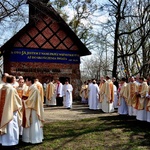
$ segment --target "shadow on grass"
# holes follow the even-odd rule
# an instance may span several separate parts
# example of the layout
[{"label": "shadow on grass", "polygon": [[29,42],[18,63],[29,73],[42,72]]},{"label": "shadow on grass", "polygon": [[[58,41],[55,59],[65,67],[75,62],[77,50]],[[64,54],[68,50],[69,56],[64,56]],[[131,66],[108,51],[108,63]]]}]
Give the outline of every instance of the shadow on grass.
[{"label": "shadow on grass", "polygon": [[[98,150],[104,149],[102,150],[125,150],[146,149],[150,149],[150,123],[146,122],[137,121],[135,116],[130,116],[117,115],[109,116],[111,115],[105,116],[101,116],[102,111],[93,111],[88,109],[87,105],[77,104],[79,105],[74,107],[71,111],[81,111],[85,113],[90,113],[88,114],[96,113],[101,114],[96,118],[92,118],[73,121],[63,121],[48,123],[45,124],[44,129],[44,139],[43,143],[37,145],[27,144],[20,141],[20,142],[17,146],[9,148],[10,150],[13,149],[29,150],[33,148],[44,150],[60,150],[70,149],[68,150],[83,149],[89,150],[93,149]],[[0,150],[7,148],[0,146]]]},{"label": "shadow on grass", "polygon": [[84,104],[77,102],[79,103],[76,103],[74,104],[72,109],[69,111],[78,111],[82,113],[83,114],[98,114],[103,113],[102,110],[98,109],[97,110],[93,110],[89,109],[89,108],[88,104]]},{"label": "shadow on grass", "polygon": [[19,144],[14,146],[4,146],[0,145],[0,150],[18,150],[23,149],[21,150],[25,149],[23,150],[29,150],[33,148],[41,145],[43,143],[36,144],[26,143],[21,141],[21,138],[19,141]]},{"label": "shadow on grass", "polygon": [[[136,150],[137,147],[141,147],[141,149],[150,149],[150,123],[149,123],[145,121],[137,121],[135,116],[117,115],[119,116],[111,116],[99,117],[99,119],[105,121],[105,127],[103,127],[102,131],[111,131],[113,129],[121,129],[123,133],[125,133],[128,137],[128,141],[130,141],[123,145],[120,143],[119,142],[112,147],[116,147],[116,149],[122,147],[121,150],[127,150],[125,149],[131,150],[135,148]],[[113,136],[115,137],[115,136],[119,138],[124,135],[120,134],[118,134]]]},{"label": "shadow on grass", "polygon": [[[105,149],[129,150],[131,149],[132,150],[137,148],[138,147],[145,147],[150,150],[150,143],[149,145],[150,137],[150,132],[149,128],[150,124],[146,122],[136,121],[135,117],[125,116],[121,116],[117,115],[119,116],[106,116],[100,117],[96,119],[85,119],[81,121],[81,124],[77,124],[80,122],[76,122],[70,121],[71,124],[74,124],[69,126],[64,123],[64,127],[63,124],[61,127],[63,128],[59,128],[59,126],[54,127],[53,130],[59,132],[55,133],[50,133],[45,139],[45,141],[49,141],[54,142],[55,140],[62,139],[68,139],[63,142],[55,148],[53,149],[56,150],[60,149],[69,143],[73,141],[79,141],[77,140],[81,135],[81,137],[92,134],[100,135],[103,134],[103,137],[101,137],[102,142],[103,141],[105,141],[103,147]],[[119,140],[124,138],[125,135],[126,139],[124,143],[123,140],[120,143]],[[90,140],[86,136],[87,141]],[[96,141],[99,143],[101,141]],[[79,144],[78,142],[75,144]],[[120,131],[121,129],[121,132],[117,132]],[[116,130],[116,132],[113,131]],[[111,143],[110,145],[108,144]]]},{"label": "shadow on grass", "polygon": [[[76,146],[81,145],[80,149],[82,149],[82,142],[86,140],[87,144],[91,142],[93,143],[92,147],[94,150],[94,146],[99,144],[103,144],[103,149],[110,150],[108,149],[127,150],[133,150],[137,148],[135,147],[147,147],[144,149],[150,149],[150,143],[149,145],[150,137],[150,132],[149,128],[150,124],[146,122],[137,121],[134,117],[127,116],[123,116],[117,115],[119,116],[101,116],[97,118],[81,119],[83,120],[75,121],[62,121],[53,123],[49,123],[45,124],[44,131],[44,139],[43,143],[37,145],[27,144],[20,141],[19,145],[9,148],[11,150],[12,149],[19,150],[19,149],[23,150],[24,149],[29,150],[33,148],[40,149],[50,149],[54,150],[65,149],[67,146],[69,150],[70,143],[74,143],[76,144],[71,146]],[[1,145],[0,150],[7,149],[8,149],[8,147],[2,147]],[[124,143],[121,139],[125,137]],[[90,146],[85,149],[90,150]],[[44,147],[46,142],[48,146]],[[54,145],[51,148],[50,145]],[[72,147],[72,150],[76,149]],[[92,138],[90,137],[92,134]]]}]

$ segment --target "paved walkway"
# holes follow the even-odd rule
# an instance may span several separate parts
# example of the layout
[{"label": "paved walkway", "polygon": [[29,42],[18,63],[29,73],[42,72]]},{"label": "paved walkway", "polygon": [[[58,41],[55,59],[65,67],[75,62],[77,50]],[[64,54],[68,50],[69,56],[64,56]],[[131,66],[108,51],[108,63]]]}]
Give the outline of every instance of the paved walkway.
[{"label": "paved walkway", "polygon": [[102,116],[110,116],[119,115],[116,112],[112,113],[104,113],[100,110],[89,110],[88,106],[87,104],[83,104],[75,102],[73,104],[73,108],[71,109],[67,109],[62,106],[60,107],[55,106],[51,107],[46,107],[46,105],[44,109],[45,111],[44,113],[45,117],[45,121],[47,122],[51,122],[63,120],[75,120],[87,118],[90,118]]}]

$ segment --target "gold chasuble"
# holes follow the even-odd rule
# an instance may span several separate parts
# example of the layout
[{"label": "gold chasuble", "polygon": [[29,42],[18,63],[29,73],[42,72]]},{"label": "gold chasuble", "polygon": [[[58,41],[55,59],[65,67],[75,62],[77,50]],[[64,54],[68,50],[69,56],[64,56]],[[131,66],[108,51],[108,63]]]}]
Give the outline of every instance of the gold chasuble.
[{"label": "gold chasuble", "polygon": [[23,86],[23,91],[22,100],[24,100],[28,98],[29,94],[29,88],[25,83]]},{"label": "gold chasuble", "polygon": [[104,100],[104,96],[105,88],[106,84],[104,83],[100,83],[99,87],[100,91],[100,94],[99,99],[100,103]]},{"label": "gold chasuble", "polygon": [[118,104],[120,107],[121,103],[121,98],[124,98],[126,102],[126,93],[127,89],[126,91],[127,85],[127,83],[124,83],[121,87],[121,89],[119,95]]},{"label": "gold chasuble", "polygon": [[[150,111],[150,98],[147,98],[147,103],[146,110],[149,111]],[[148,88],[148,94],[150,97],[150,85]]]},{"label": "gold chasuble", "polygon": [[144,102],[146,99],[146,94],[148,90],[148,86],[146,82],[141,83],[143,84],[138,85],[137,90],[138,94],[139,93],[136,97],[137,101],[136,108],[138,110],[143,110],[144,108]]},{"label": "gold chasuble", "polygon": [[41,97],[42,103],[44,102],[44,91],[43,87],[41,83],[37,81],[36,83],[35,81],[35,84],[40,93]]},{"label": "gold chasuble", "polygon": [[102,94],[101,93],[102,88],[104,84],[105,83],[100,82],[99,87],[100,95],[99,93],[100,97],[99,95],[99,101],[102,102],[104,98]]},{"label": "gold chasuble", "polygon": [[101,89],[104,83],[101,82],[99,85],[99,89]]},{"label": "gold chasuble", "polygon": [[[84,84],[81,86],[80,95],[81,98],[83,96],[86,100],[88,97],[88,85]],[[84,96],[83,94],[84,91]]]},{"label": "gold chasuble", "polygon": [[127,105],[130,106],[134,107],[135,109],[136,105],[136,93],[135,93],[137,88],[137,84],[135,82],[131,82],[127,84],[126,92],[124,92],[124,96],[127,102]]},{"label": "gold chasuble", "polygon": [[101,106],[103,112],[108,112],[106,113],[114,112],[114,108],[113,104],[114,98],[114,87],[113,83],[110,79],[106,81],[103,85],[101,89],[100,94],[101,97],[100,102],[102,103]]},{"label": "gold chasuble", "polygon": [[0,135],[8,133],[7,132],[7,125],[13,118],[13,113],[17,111],[18,111],[18,120],[19,126],[21,126],[22,120],[22,113],[21,115],[22,103],[21,98],[19,97],[17,92],[15,88],[10,84],[7,84],[3,85],[3,86],[0,91]]},{"label": "gold chasuble", "polygon": [[55,85],[51,82],[47,84],[46,89],[46,99],[50,101],[52,98],[55,92]]},{"label": "gold chasuble", "polygon": [[114,89],[113,82],[110,80],[106,81],[108,82],[104,82],[106,83],[105,90],[105,94],[108,100],[108,103],[112,103],[114,100]]},{"label": "gold chasuble", "polygon": [[25,113],[25,119],[27,119],[23,121],[23,127],[26,128],[30,127],[31,122],[32,124],[31,116],[32,110],[35,110],[41,125],[41,127],[43,126],[44,118],[44,114],[43,103],[41,99],[41,97],[39,91],[34,84],[30,86],[29,89],[29,95],[28,99],[27,99],[23,101],[24,105]]},{"label": "gold chasuble", "polygon": [[21,88],[17,87],[16,89],[20,98],[22,99],[23,93],[23,88]]},{"label": "gold chasuble", "polygon": [[[22,100],[26,100],[28,98],[29,94],[29,90],[27,85],[25,84],[24,83],[23,87],[17,87],[16,89],[19,96]],[[25,116],[25,112],[24,103],[22,103],[23,105],[21,113],[22,111],[22,121],[24,125],[26,119]]]}]

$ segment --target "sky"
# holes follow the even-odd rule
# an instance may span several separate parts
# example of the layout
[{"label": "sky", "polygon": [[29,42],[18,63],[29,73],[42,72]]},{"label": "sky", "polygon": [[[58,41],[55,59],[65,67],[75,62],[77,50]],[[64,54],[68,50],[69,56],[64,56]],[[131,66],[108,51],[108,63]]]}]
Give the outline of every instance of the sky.
[{"label": "sky", "polygon": [[22,15],[24,19],[22,22],[22,19],[21,21],[17,15],[16,20],[17,21],[11,21],[9,17],[5,18],[5,21],[1,21],[0,24],[0,46],[1,46],[8,40],[17,32],[22,28],[23,28],[28,21],[28,5],[22,5],[19,10],[20,14],[21,12],[21,17]]},{"label": "sky", "polygon": [[[8,40],[17,32],[24,26],[25,26],[25,22],[21,21],[23,22],[19,21],[19,23],[17,22],[11,22],[11,25],[4,22],[1,22],[0,25],[0,35],[3,35],[0,38],[0,46],[1,46]],[[95,18],[97,22],[107,22],[108,18],[108,14],[101,15],[95,14],[97,17]],[[22,10],[22,14],[26,19],[28,15],[28,7],[27,5],[23,5],[22,8],[23,12]],[[65,8],[65,12],[66,10],[69,15],[70,13],[70,18],[72,17],[74,12],[67,6]],[[96,0],[97,2],[98,3],[103,4],[107,2],[109,0]],[[85,20],[83,20],[82,22],[85,26],[89,23]],[[27,24],[28,20],[28,19],[25,20]],[[3,29],[3,25],[4,23],[5,27]],[[15,25],[17,24],[18,26]],[[91,19],[93,19],[92,17]]]}]

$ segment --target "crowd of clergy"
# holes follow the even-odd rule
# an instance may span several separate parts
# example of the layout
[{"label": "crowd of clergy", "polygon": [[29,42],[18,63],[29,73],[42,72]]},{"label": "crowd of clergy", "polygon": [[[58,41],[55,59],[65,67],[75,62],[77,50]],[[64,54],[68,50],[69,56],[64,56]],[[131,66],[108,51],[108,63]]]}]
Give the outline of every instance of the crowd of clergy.
[{"label": "crowd of clergy", "polygon": [[44,100],[47,106],[63,106],[68,109],[72,109],[72,93],[73,89],[67,78],[64,85],[57,79],[56,81],[52,80],[48,80],[43,86],[36,77],[25,77],[19,76],[16,80],[16,77],[8,74],[9,73],[4,73],[1,80],[0,87],[0,144],[3,146],[13,146],[18,144],[21,139],[22,142],[35,144],[42,143],[44,138],[43,134],[44,112]]},{"label": "crowd of clergy", "polygon": [[65,84],[63,85],[60,81],[59,79],[54,80],[54,79],[49,80],[48,78],[44,84],[43,84],[45,99],[46,102],[45,103],[47,107],[54,106],[63,106],[68,109],[71,109],[72,107],[73,98],[72,95],[73,88],[71,84],[70,84],[68,79],[65,80]]},{"label": "crowd of clergy", "polygon": [[106,113],[117,111],[119,115],[124,115],[135,116],[137,120],[150,122],[150,75],[148,75],[146,79],[144,78],[139,76],[133,77],[132,76],[127,79],[123,77],[118,81],[114,78],[110,78],[109,76],[103,77],[100,78],[100,82],[99,83],[95,80],[94,79],[86,81],[83,84],[80,91],[81,101],[83,103],[88,103],[89,109],[94,110],[99,110],[99,109]]},{"label": "crowd of clergy", "polygon": [[[33,144],[42,143],[44,138],[43,134],[44,112],[44,102],[47,107],[54,106],[62,106],[68,109],[72,109],[72,95],[73,87],[66,78],[64,86],[59,79],[53,80],[48,80],[42,85],[37,78],[33,77],[25,77],[19,76],[16,80],[16,77],[8,74],[9,73],[4,73],[1,80],[0,87],[0,144],[3,146],[13,146],[18,144],[20,139],[21,140],[26,143],[31,143]],[[89,82],[84,82],[79,93],[81,97],[81,102],[88,104],[89,109],[94,110],[101,110],[106,113],[110,113],[118,110],[118,114],[123,115],[135,116],[137,120],[150,122],[150,75],[148,75],[146,79],[142,77],[137,76],[137,77],[122,78],[117,82],[115,78],[110,78],[109,76],[101,77],[99,83],[95,79],[87,81]]]}]

